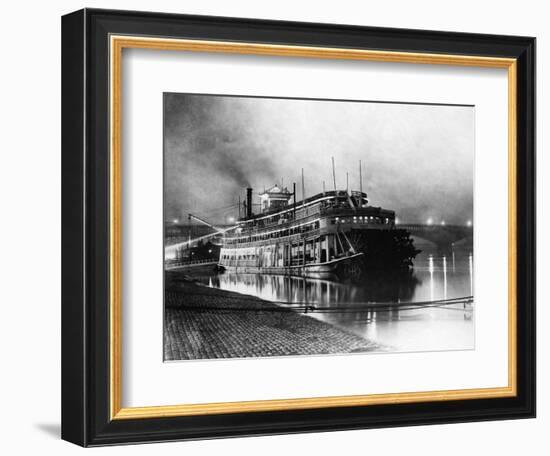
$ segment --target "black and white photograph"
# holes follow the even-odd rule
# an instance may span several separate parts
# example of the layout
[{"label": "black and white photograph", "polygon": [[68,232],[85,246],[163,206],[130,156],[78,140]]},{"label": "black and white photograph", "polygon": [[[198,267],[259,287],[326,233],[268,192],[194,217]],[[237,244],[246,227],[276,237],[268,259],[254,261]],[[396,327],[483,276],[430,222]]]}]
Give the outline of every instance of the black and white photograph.
[{"label": "black and white photograph", "polygon": [[475,349],[474,330],[473,230],[474,106],[340,100],[301,99],[177,93],[164,93],[164,361],[362,353],[467,350]]}]

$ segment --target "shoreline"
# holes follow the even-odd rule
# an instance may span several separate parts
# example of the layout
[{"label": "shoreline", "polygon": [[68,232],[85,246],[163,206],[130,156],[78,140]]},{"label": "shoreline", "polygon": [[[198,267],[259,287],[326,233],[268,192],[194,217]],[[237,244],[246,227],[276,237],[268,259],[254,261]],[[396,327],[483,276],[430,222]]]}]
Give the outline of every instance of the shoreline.
[{"label": "shoreline", "polygon": [[164,345],[164,361],[235,358],[362,353],[380,350],[381,346],[373,342],[311,317],[297,313],[293,310],[253,296],[208,287],[197,283],[190,277],[183,274],[167,272],[165,276]]}]

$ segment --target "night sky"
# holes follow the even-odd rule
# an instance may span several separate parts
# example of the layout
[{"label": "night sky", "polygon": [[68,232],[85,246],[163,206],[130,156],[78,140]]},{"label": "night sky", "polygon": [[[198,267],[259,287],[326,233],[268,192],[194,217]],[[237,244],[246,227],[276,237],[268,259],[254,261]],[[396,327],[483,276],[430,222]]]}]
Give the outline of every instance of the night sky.
[{"label": "night sky", "polygon": [[235,206],[239,195],[244,199],[246,186],[253,186],[255,194],[281,181],[291,189],[293,181],[297,183],[298,199],[301,200],[301,168],[304,168],[306,197],[321,192],[323,179],[328,190],[333,189],[331,157],[335,159],[337,188],[346,189],[346,171],[349,175],[350,189],[359,190],[359,159],[362,163],[363,185],[371,204],[394,210],[400,222],[426,222],[429,218],[434,223],[465,224],[473,215],[474,108],[466,106],[441,106],[380,103],[251,98],[167,93],[164,97],[165,219],[186,221],[188,212],[203,216],[213,223],[223,223],[239,214]]}]

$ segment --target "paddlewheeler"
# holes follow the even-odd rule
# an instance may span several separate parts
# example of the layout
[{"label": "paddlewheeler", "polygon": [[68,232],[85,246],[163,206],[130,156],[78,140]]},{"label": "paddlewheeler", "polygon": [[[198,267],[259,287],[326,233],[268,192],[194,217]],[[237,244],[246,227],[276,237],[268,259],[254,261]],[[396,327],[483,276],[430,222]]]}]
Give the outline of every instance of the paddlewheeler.
[{"label": "paddlewheeler", "polygon": [[292,192],[285,187],[276,185],[259,194],[261,211],[253,214],[253,190],[248,187],[245,206],[245,216],[239,219],[234,228],[223,233],[219,262],[220,269],[238,273],[252,273],[275,274],[334,280],[355,280],[370,270],[408,268],[419,251],[415,249],[410,234],[396,225],[394,211],[370,205],[366,193],[359,191],[338,190],[328,191],[297,201],[295,185]]}]

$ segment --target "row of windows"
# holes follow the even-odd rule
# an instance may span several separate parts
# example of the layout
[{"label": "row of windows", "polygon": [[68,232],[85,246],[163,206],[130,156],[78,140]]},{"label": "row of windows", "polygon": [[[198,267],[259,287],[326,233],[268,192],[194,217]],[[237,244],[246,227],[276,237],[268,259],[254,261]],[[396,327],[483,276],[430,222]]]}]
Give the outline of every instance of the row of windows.
[{"label": "row of windows", "polygon": [[354,216],[352,217],[338,217],[331,219],[330,223],[333,224],[359,223],[389,224],[391,219],[387,218],[374,216]]},{"label": "row of windows", "polygon": [[232,241],[237,244],[241,244],[246,243],[264,240],[274,239],[288,236],[297,234],[306,233],[314,230],[319,228],[319,221],[305,225],[293,227],[288,229],[261,234],[235,239],[237,240]]},{"label": "row of windows", "polygon": [[221,255],[221,259],[224,260],[236,259],[239,260],[252,260],[256,258],[256,255],[250,254],[240,254],[236,255],[234,251],[232,254],[227,254]]},{"label": "row of windows", "polygon": [[281,214],[276,214],[270,217],[257,220],[250,222],[252,226],[256,226],[262,228],[276,225],[280,225],[288,222],[294,219],[299,220],[306,217],[318,215],[320,211],[320,206],[321,205],[317,204],[312,206],[307,207],[303,207],[297,206],[294,216],[294,210],[290,210]]}]

